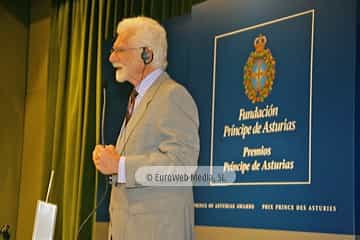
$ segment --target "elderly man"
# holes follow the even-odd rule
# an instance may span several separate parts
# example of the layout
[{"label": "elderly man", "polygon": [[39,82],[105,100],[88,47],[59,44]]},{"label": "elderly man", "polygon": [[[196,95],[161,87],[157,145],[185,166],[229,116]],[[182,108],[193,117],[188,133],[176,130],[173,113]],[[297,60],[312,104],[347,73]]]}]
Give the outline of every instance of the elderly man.
[{"label": "elderly man", "polygon": [[114,45],[109,59],[116,71],[116,80],[120,82],[129,81],[134,87],[128,102],[128,108],[116,146],[96,146],[93,152],[93,160],[96,167],[101,173],[109,175],[116,175],[116,182],[111,189],[109,239],[118,240],[188,240],[193,239],[193,228],[194,216],[192,187],[175,187],[143,186],[135,179],[135,173],[140,167],[149,166],[175,166],[196,165],[199,152],[199,139],[198,130],[199,124],[197,108],[192,98],[186,89],[170,78],[168,74],[164,71],[167,65],[167,42],[165,29],[153,19],[143,17],[124,19],[118,25],[117,31],[118,35]]}]

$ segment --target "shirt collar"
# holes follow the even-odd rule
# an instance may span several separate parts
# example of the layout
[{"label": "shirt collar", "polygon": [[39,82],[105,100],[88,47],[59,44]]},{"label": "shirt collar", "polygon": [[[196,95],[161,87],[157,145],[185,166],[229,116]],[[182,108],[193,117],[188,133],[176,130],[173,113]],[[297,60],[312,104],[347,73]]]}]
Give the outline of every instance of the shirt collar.
[{"label": "shirt collar", "polygon": [[153,71],[144,78],[136,88],[135,88],[138,93],[141,97],[144,96],[145,93],[154,82],[163,72],[163,70],[159,68]]}]

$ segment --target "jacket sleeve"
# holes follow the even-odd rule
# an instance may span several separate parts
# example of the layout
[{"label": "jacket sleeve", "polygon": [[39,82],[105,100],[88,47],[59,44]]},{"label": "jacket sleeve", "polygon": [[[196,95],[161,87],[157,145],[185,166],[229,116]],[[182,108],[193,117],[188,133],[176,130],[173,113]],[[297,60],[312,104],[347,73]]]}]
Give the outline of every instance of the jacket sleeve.
[{"label": "jacket sleeve", "polygon": [[[165,102],[163,108],[159,110],[159,115],[154,126],[158,129],[159,133],[162,137],[158,144],[157,149],[149,153],[137,155],[126,155],[126,187],[129,188],[139,187],[140,185],[136,182],[135,175],[136,171],[141,167],[148,166],[182,166],[189,165],[193,166],[197,164],[199,153],[199,119],[196,105],[189,93],[181,86],[177,85],[177,87],[173,88],[166,96],[164,100]],[[148,138],[151,142],[151,137]]]}]

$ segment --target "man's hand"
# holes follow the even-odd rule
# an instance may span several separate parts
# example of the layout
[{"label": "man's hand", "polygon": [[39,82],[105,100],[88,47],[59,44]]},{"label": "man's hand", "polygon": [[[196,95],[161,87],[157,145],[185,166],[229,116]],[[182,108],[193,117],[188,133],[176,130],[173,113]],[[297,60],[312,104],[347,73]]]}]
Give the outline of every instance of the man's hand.
[{"label": "man's hand", "polygon": [[98,170],[103,174],[108,175],[113,174],[117,174],[118,172],[118,167],[120,156],[115,149],[116,148],[112,145],[105,145],[107,146],[100,145],[96,145],[96,146],[93,152],[93,161],[97,170]]}]

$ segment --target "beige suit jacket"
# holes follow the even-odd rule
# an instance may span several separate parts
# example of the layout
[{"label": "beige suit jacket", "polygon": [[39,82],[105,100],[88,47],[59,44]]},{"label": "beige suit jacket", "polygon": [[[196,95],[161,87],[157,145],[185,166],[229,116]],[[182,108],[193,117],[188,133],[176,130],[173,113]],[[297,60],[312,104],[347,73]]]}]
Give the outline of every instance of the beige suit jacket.
[{"label": "beige suit jacket", "polygon": [[193,195],[191,187],[163,187],[143,186],[136,181],[135,176],[136,170],[143,166],[192,165],[197,165],[199,150],[199,137],[198,130],[199,124],[197,108],[192,98],[185,88],[171,79],[167,74],[163,73],[146,92],[127,125],[118,139],[116,148],[120,155],[126,157],[126,184],[113,185],[111,194],[109,236],[114,240],[189,240],[194,239],[193,230],[194,220]]}]

